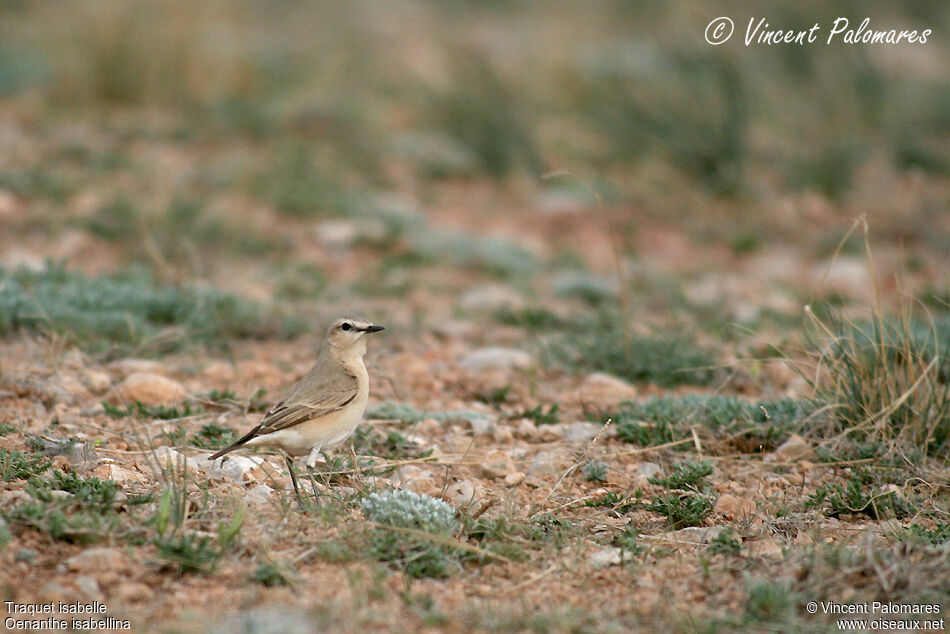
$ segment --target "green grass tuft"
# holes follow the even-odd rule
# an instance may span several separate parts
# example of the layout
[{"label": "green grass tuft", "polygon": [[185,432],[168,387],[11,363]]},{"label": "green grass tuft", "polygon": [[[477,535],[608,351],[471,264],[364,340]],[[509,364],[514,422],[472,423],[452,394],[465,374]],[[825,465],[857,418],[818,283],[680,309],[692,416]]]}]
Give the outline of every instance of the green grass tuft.
[{"label": "green grass tuft", "polygon": [[717,377],[715,355],[711,350],[699,345],[690,337],[673,333],[650,336],[625,335],[616,320],[602,318],[594,322],[573,328],[569,334],[565,333],[548,347],[548,352],[554,361],[580,370],[606,372],[634,382],[653,382],[663,387],[670,387],[683,384],[707,385]]},{"label": "green grass tuft", "polygon": [[844,514],[863,514],[872,519],[881,519],[889,517],[902,518],[913,514],[909,502],[892,490],[881,490],[873,486],[872,479],[855,474],[845,485],[837,483],[822,485],[805,500],[805,508],[822,507],[826,516],[837,518]]},{"label": "green grass tuft", "polygon": [[681,495],[669,494],[656,497],[645,509],[666,516],[669,520],[672,528],[676,529],[691,526],[701,526],[706,517],[712,512],[713,502],[710,498],[702,494],[693,494]]},{"label": "green grass tuft", "polygon": [[186,403],[179,406],[163,406],[165,405],[151,406],[147,405],[139,401],[137,401],[125,407],[115,406],[103,401],[102,404],[105,409],[106,414],[113,418],[132,417],[142,419],[150,419],[173,420],[189,416],[194,413],[190,404]]},{"label": "green grass tuft", "polygon": [[915,318],[906,305],[901,307],[897,318],[874,313],[870,322],[856,323],[846,321],[833,306],[827,308],[828,317],[822,318],[811,312],[811,334],[823,374],[812,382],[818,401],[829,406],[830,416],[823,427],[813,426],[813,432],[828,436],[837,436],[890,448],[900,445],[943,456],[950,454],[950,319],[944,317],[925,322]]},{"label": "green grass tuft", "polygon": [[222,345],[235,338],[287,337],[298,333],[300,325],[269,314],[255,303],[211,289],[181,288],[159,284],[145,273],[133,271],[91,278],[49,263],[45,270],[34,271],[23,269],[13,272],[0,270],[0,336],[20,330],[53,331],[66,335],[85,348],[100,349],[109,345],[132,346],[154,342],[168,349],[188,340]]},{"label": "green grass tuft", "polygon": [[267,562],[260,565],[255,569],[251,579],[254,582],[268,587],[283,586],[289,586],[293,584],[294,580],[294,570],[288,565],[283,563],[271,562]]},{"label": "green grass tuft", "polygon": [[699,425],[715,434],[728,438],[742,449],[760,451],[772,448],[791,431],[795,429],[814,412],[814,406],[809,402],[790,399],[752,402],[737,397],[721,395],[692,395],[653,397],[643,403],[625,403],[616,411],[604,415],[616,422],[618,435],[624,441],[645,446],[653,446],[691,438],[691,425]]},{"label": "green grass tuft", "polygon": [[688,461],[673,466],[668,477],[652,476],[648,481],[653,484],[667,488],[698,491],[705,478],[713,473],[713,468],[711,463],[707,461],[698,462]]},{"label": "green grass tuft", "polygon": [[524,116],[521,103],[512,92],[512,84],[503,80],[482,55],[459,54],[455,58],[455,81],[450,89],[430,92],[427,99],[432,121],[446,134],[476,158],[480,169],[491,177],[500,178],[521,168],[539,176],[542,166],[530,119]]},{"label": "green grass tuft", "polygon": [[37,475],[49,469],[52,463],[43,457],[31,456],[18,451],[0,448],[0,480],[7,482],[20,479],[27,479]]}]

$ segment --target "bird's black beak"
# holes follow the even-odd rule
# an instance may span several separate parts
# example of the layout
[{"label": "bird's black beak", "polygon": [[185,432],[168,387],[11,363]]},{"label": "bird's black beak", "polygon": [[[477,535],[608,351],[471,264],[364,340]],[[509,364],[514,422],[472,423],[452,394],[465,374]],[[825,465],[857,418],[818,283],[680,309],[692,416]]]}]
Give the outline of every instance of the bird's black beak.
[{"label": "bird's black beak", "polygon": [[369,333],[373,333],[381,331],[385,329],[383,326],[376,325],[372,325],[363,329],[364,332]]}]

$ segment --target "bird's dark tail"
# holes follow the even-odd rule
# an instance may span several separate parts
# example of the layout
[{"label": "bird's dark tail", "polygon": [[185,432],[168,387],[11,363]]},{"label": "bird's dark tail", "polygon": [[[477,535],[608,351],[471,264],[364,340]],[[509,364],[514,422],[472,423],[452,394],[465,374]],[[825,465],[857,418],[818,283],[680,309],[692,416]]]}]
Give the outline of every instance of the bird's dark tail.
[{"label": "bird's dark tail", "polygon": [[260,430],[260,425],[258,425],[244,436],[227,447],[209,456],[208,460],[214,460],[234,450],[239,448],[248,442],[248,441],[257,436]]}]

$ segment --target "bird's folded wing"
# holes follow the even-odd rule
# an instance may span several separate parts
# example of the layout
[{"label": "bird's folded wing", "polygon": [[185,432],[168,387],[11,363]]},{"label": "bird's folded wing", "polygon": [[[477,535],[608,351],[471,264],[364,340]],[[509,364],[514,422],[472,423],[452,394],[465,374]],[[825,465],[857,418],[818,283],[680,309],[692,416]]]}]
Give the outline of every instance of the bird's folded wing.
[{"label": "bird's folded wing", "polygon": [[259,426],[257,435],[270,433],[291,427],[343,408],[356,398],[358,390],[358,379],[347,373],[342,377],[338,377],[334,380],[315,384],[308,388],[305,393],[295,390],[288,398],[277,403],[265,414]]}]

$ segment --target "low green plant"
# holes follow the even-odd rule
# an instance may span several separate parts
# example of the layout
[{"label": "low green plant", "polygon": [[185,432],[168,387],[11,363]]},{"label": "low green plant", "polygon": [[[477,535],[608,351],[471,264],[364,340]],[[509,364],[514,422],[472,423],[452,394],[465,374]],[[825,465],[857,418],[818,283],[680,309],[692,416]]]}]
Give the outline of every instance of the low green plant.
[{"label": "low green plant", "polygon": [[254,192],[284,214],[299,218],[340,215],[352,209],[357,202],[357,196],[355,192],[343,187],[337,174],[328,173],[328,169],[318,164],[310,146],[300,143],[281,146],[268,167],[260,173],[254,184]]},{"label": "low green plant", "polygon": [[511,384],[506,384],[505,386],[497,387],[483,392],[479,392],[476,396],[478,400],[489,405],[498,406],[506,402],[509,393],[510,393],[512,386]]},{"label": "low green plant", "polygon": [[511,279],[525,279],[537,272],[539,265],[535,256],[519,244],[500,237],[484,237],[460,231],[445,229],[438,229],[425,225],[413,226],[406,233],[406,246],[415,262],[444,265],[446,262],[460,268],[480,271],[500,278]]},{"label": "low green plant", "polygon": [[4,514],[12,522],[33,528],[47,534],[55,539],[78,544],[87,544],[106,540],[117,533],[119,526],[119,516],[114,513],[103,513],[88,509],[72,508],[58,500],[48,500],[20,504]]},{"label": "low green plant", "polygon": [[553,361],[577,370],[606,372],[634,382],[653,382],[665,388],[684,384],[707,385],[718,376],[716,356],[712,350],[698,344],[691,337],[681,334],[636,335],[625,331],[620,316],[606,313],[580,327],[573,328],[551,341],[546,348],[547,354]]},{"label": "low green plant", "polygon": [[31,478],[49,469],[52,463],[44,457],[28,455],[18,451],[0,448],[0,480],[7,482],[15,480]]},{"label": "low green plant", "polygon": [[475,520],[466,519],[465,534],[481,548],[505,557],[514,561],[527,561],[530,557],[530,552],[525,548],[532,545],[527,536],[530,529],[522,523],[513,521],[502,515],[494,518],[482,516]]},{"label": "low green plant", "polygon": [[[25,488],[32,500],[13,507],[5,515],[9,521],[36,529],[49,535],[55,539],[82,544],[106,540],[114,537],[120,533],[120,520],[118,491],[114,481],[83,477],[72,471],[67,473],[57,470],[48,475],[31,476]],[[151,495],[126,496],[120,505],[130,507],[149,503]]]},{"label": "low green plant", "polygon": [[221,390],[213,389],[204,396],[205,399],[214,403],[228,405],[237,402],[237,394],[232,390]]},{"label": "low green plant", "polygon": [[209,423],[202,426],[200,430],[193,435],[189,442],[193,446],[205,449],[220,449],[229,445],[235,441],[238,436],[236,432],[231,429],[219,426],[213,423]]},{"label": "low green plant", "polygon": [[816,356],[823,371],[817,379],[810,379],[818,401],[828,406],[831,416],[821,425],[812,425],[812,432],[823,436],[842,437],[878,445],[886,449],[899,445],[945,456],[950,449],[950,320],[920,321],[906,304],[900,306],[896,317],[885,316],[880,310],[873,311],[869,322],[857,323],[846,320],[835,307],[827,307],[827,317],[820,318],[811,310],[810,332]]},{"label": "low green plant", "polygon": [[524,117],[510,84],[504,81],[483,55],[460,54],[455,56],[453,65],[455,79],[450,88],[431,92],[425,100],[431,110],[431,119],[448,135],[477,158],[479,168],[490,176],[500,178],[520,168],[540,175],[541,163],[529,117]]},{"label": "low green plant", "polygon": [[609,469],[608,465],[602,461],[594,460],[590,460],[585,463],[581,469],[586,481],[590,482],[599,483],[606,482]]},{"label": "low green plant", "polygon": [[495,319],[502,324],[519,327],[533,332],[560,329],[566,326],[567,322],[546,308],[540,307],[528,307],[523,309],[503,308],[498,310],[495,314]]},{"label": "low green plant", "polygon": [[404,434],[397,430],[382,431],[369,425],[361,425],[357,429],[353,437],[354,448],[359,455],[371,455],[391,459],[423,458],[432,454],[432,448],[423,448],[411,442]]},{"label": "low green plant", "polygon": [[615,66],[578,79],[578,107],[595,128],[603,132],[610,141],[611,158],[626,161],[638,160],[645,153],[664,155],[673,165],[719,194],[736,195],[742,183],[742,170],[748,154],[745,139],[750,118],[747,95],[743,85],[743,75],[734,63],[701,55],[676,55],[662,59],[663,72],[630,74]]},{"label": "low green plant", "polygon": [[759,580],[751,582],[748,587],[745,605],[745,616],[747,621],[762,623],[775,622],[781,623],[787,621],[794,605],[794,599],[792,591],[784,584],[776,582]]},{"label": "low green plant", "polygon": [[281,586],[289,586],[293,584],[295,575],[293,569],[287,564],[280,562],[265,562],[256,567],[251,577],[252,581],[268,587]]},{"label": "low green plant", "polygon": [[719,532],[711,541],[707,549],[709,553],[731,556],[737,555],[741,550],[741,542],[732,529]]},{"label": "low green plant", "polygon": [[[206,495],[202,503],[196,505],[189,494],[189,475],[185,467],[172,466],[166,474],[166,483],[157,507],[148,524],[154,528],[155,535],[150,542],[156,546],[159,558],[165,567],[175,571],[179,576],[188,573],[200,573],[207,574],[213,572],[222,556],[234,543],[243,526],[247,513],[247,506],[239,505],[230,519],[220,520],[215,526],[208,511],[208,499]],[[215,527],[215,539],[208,535],[207,530],[200,532],[190,526],[197,522]]]},{"label": "low green plant", "polygon": [[59,470],[54,470],[48,478],[32,478],[26,489],[36,498],[44,502],[51,502],[53,491],[64,491],[73,495],[71,502],[76,503],[93,510],[104,513],[113,509],[118,491],[116,484],[112,479],[104,481],[94,477],[85,478],[72,471],[65,473]]},{"label": "low green plant", "polygon": [[844,514],[862,514],[874,519],[889,517],[901,518],[912,514],[909,502],[891,490],[878,490],[868,481],[859,477],[853,477],[844,485],[836,483],[822,485],[805,500],[805,508],[822,507],[828,517],[838,517]]},{"label": "low green plant", "polygon": [[196,412],[188,402],[173,406],[159,405],[153,406],[137,401],[124,407],[112,405],[103,400],[102,404],[107,415],[113,418],[132,417],[142,419],[150,419],[173,420],[189,416]]},{"label": "low green plant", "polygon": [[212,289],[193,287],[177,287],[158,283],[147,273],[135,270],[96,277],[89,277],[50,263],[42,270],[22,269],[15,271],[0,270],[0,336],[21,330],[54,331],[67,336],[85,348],[100,349],[107,346],[140,346],[149,342],[164,349],[176,347],[188,340],[222,345],[235,338],[287,337],[298,333],[303,324],[267,313],[259,304]]},{"label": "low green plant", "polygon": [[585,506],[590,507],[613,507],[623,502],[625,498],[623,494],[615,491],[611,491],[598,498],[585,500]]},{"label": "low green plant", "polygon": [[577,534],[577,528],[569,519],[549,513],[545,513],[534,516],[529,525],[530,529],[528,533],[529,539],[534,543],[541,545],[550,545],[558,549],[567,545]]},{"label": "low green plant", "polygon": [[899,539],[910,542],[915,542],[938,546],[946,544],[950,539],[950,522],[938,522],[932,530],[918,524],[912,524],[905,529],[898,535]]},{"label": "low green plant", "polygon": [[811,402],[789,399],[782,399],[771,401],[748,401],[734,396],[689,394],[679,397],[668,396],[652,397],[643,403],[629,402],[621,405],[618,409],[603,416],[615,422],[618,435],[624,441],[645,446],[653,446],[692,438],[692,426],[699,425],[739,446],[753,448],[758,451],[773,446],[813,414],[815,407]]},{"label": "low green plant", "polygon": [[703,494],[686,494],[682,495],[668,494],[655,497],[650,504],[646,506],[646,510],[658,513],[667,517],[671,525],[675,529],[691,526],[701,526],[703,522],[712,512],[713,502],[709,497]]},{"label": "low green plant", "polygon": [[693,461],[686,461],[672,466],[669,475],[665,477],[656,476],[650,477],[648,481],[652,484],[672,489],[678,489],[696,491],[700,491],[705,478],[713,473],[712,464],[708,461],[697,462]]},{"label": "low green plant", "polygon": [[518,417],[526,418],[533,421],[536,426],[549,425],[554,425],[560,423],[559,408],[559,404],[555,403],[545,407],[544,404],[540,404],[533,408],[523,411]]},{"label": "low green plant", "polygon": [[185,573],[208,573],[212,571],[220,558],[221,553],[208,536],[199,536],[190,532],[174,534],[166,538],[159,538],[152,541],[158,550],[158,556],[164,563],[173,567],[181,575]]},{"label": "low green plant", "polygon": [[404,570],[409,577],[447,577],[457,565],[458,556],[455,548],[446,544],[458,531],[460,527],[453,508],[440,500],[406,490],[390,490],[382,493],[373,493],[361,502],[361,507],[367,519],[379,525],[371,530],[369,550],[372,555],[379,560],[392,564]]},{"label": "low green plant", "polygon": [[632,557],[641,554],[645,551],[645,547],[639,542],[640,531],[631,524],[629,524],[615,537],[615,543],[623,552]]}]

